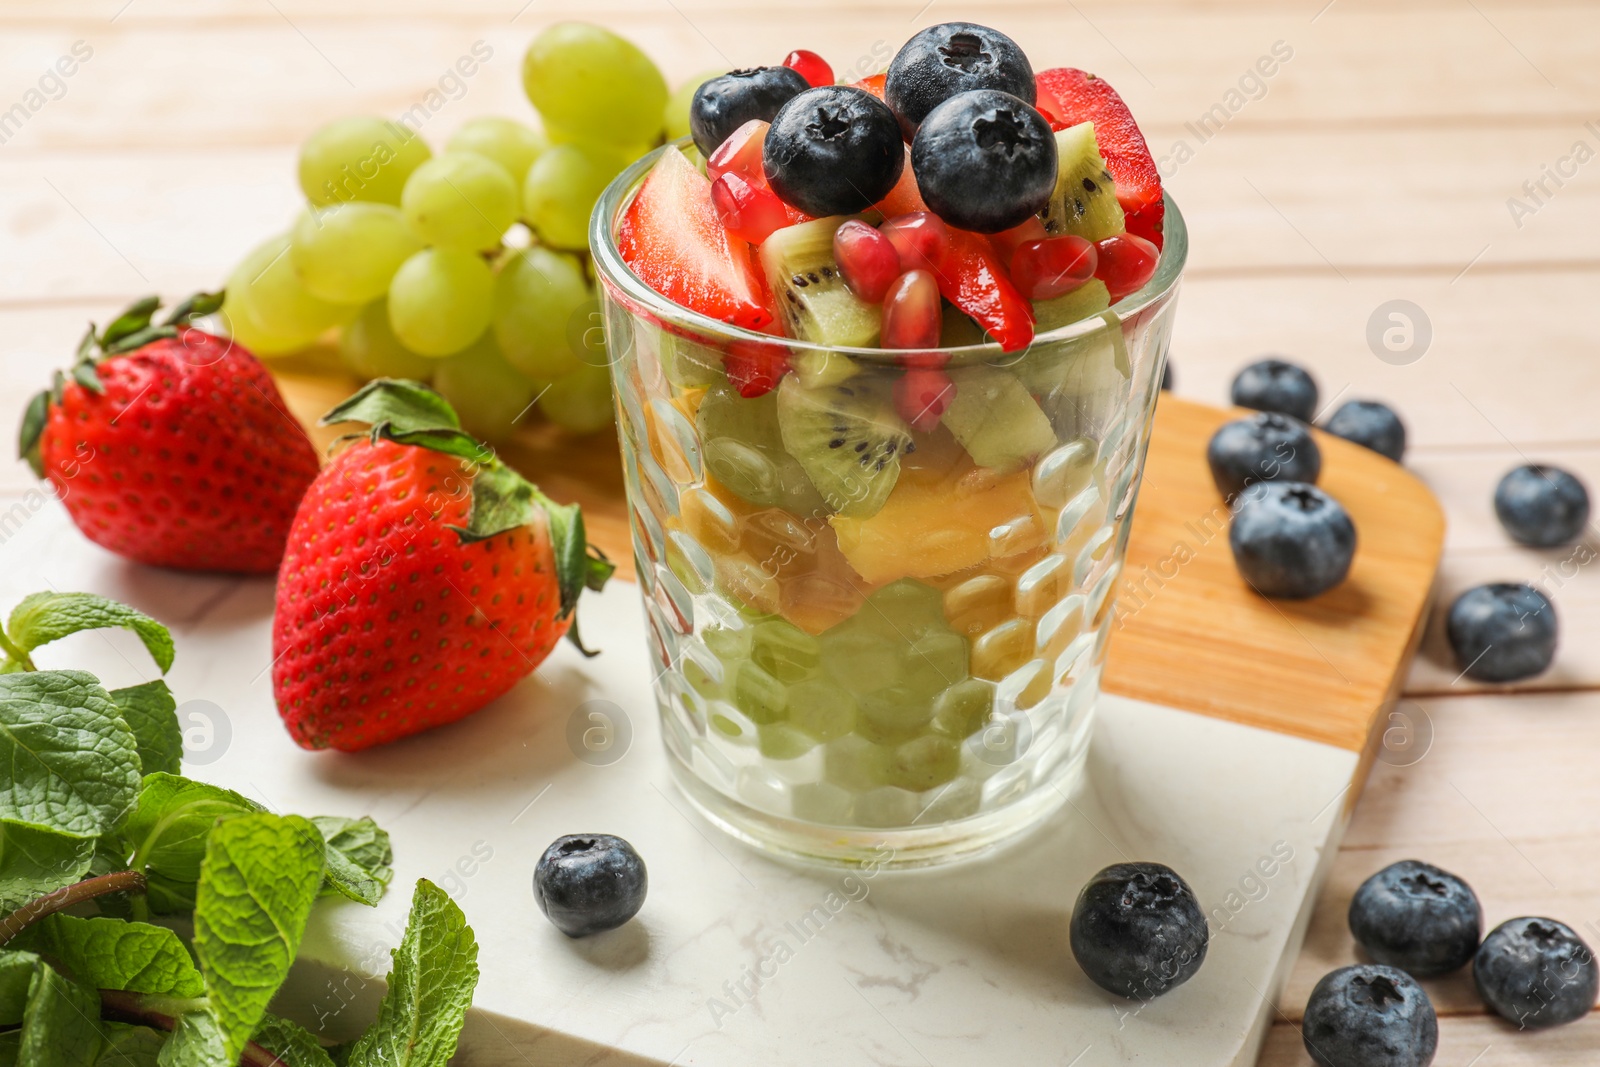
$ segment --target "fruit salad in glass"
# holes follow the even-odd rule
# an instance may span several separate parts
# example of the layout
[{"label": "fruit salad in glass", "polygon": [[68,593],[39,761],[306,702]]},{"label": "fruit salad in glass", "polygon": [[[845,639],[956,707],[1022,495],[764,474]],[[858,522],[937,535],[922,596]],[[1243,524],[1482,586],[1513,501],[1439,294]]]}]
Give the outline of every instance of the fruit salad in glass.
[{"label": "fruit salad in glass", "polygon": [[912,865],[939,862],[989,847],[1050,814],[1083,764],[1120,567],[1171,327],[1186,235],[1127,107],[1105,81],[1071,68],[1034,72],[1018,44],[988,27],[951,22],[917,33],[882,74],[841,86],[820,56],[798,51],[783,66],[734,71],[705,81],[693,94],[688,137],[643,159],[607,189],[592,220],[591,245],[603,293],[632,523],[666,745],[684,791],[716,823],[761,848],[815,859]]}]

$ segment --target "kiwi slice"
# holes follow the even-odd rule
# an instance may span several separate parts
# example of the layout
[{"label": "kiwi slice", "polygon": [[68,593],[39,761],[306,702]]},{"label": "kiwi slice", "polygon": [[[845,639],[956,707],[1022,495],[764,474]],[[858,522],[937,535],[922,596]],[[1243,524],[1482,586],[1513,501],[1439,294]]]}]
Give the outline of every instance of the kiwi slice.
[{"label": "kiwi slice", "polygon": [[951,371],[950,376],[955,385],[955,396],[941,419],[978,466],[1006,472],[1020,468],[1056,446],[1057,440],[1050,422],[1021,380],[1010,370],[986,366],[976,366]]},{"label": "kiwi slice", "polygon": [[720,354],[714,349],[689,339],[661,330],[658,334],[658,355],[663,374],[669,382],[681,388],[708,386],[725,380]]},{"label": "kiwi slice", "polygon": [[895,411],[886,386],[858,376],[834,384],[808,388],[797,376],[786,376],[777,391],[777,422],[784,446],[803,469],[828,505],[840,514],[864,519],[879,511],[899,478],[901,454],[913,448],[909,431]]},{"label": "kiwi slice", "polygon": [[859,368],[853,359],[841,353],[822,350],[812,350],[799,353],[791,358],[791,366],[804,385],[811,388],[835,384],[857,375]]},{"label": "kiwi slice", "polygon": [[799,462],[785,448],[778,429],[777,398],[772,392],[753,399],[742,398],[726,378],[708,389],[696,412],[696,423],[705,466],[716,479],[746,501],[761,507],[779,507],[801,516],[829,510]]},{"label": "kiwi slice", "polygon": [[1110,307],[1109,291],[1104,282],[1097,278],[1092,278],[1078,288],[1060,296],[1036,302],[1034,306],[1036,325],[1036,335],[1060,328],[1106,310]]},{"label": "kiwi slice", "polygon": [[1047,206],[1041,214],[1047,233],[1053,235],[1074,234],[1095,242],[1126,231],[1124,213],[1117,199],[1114,182],[1098,150],[1092,122],[1085,122],[1056,133],[1058,172],[1056,187]]},{"label": "kiwi slice", "polygon": [[940,341],[941,347],[963,347],[987,343],[989,339],[980,325],[954,305],[945,305],[942,312],[941,336]]},{"label": "kiwi slice", "polygon": [[814,343],[848,347],[875,347],[879,339],[880,308],[859,299],[849,290],[840,272],[833,251],[833,234],[849,216],[832,216],[783,228],[772,233],[760,247],[760,261],[789,336]]}]

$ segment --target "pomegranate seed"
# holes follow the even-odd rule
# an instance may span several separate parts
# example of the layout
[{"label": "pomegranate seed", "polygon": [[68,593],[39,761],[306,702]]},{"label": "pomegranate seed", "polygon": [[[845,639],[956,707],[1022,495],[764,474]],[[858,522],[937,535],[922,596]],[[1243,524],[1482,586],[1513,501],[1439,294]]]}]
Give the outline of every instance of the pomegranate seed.
[{"label": "pomegranate seed", "polygon": [[941,333],[942,317],[939,288],[934,275],[928,271],[918,269],[905,272],[892,283],[885,297],[882,311],[881,346],[886,349],[909,350],[938,348]]},{"label": "pomegranate seed", "polygon": [[758,184],[735,172],[728,172],[718,177],[711,185],[711,197],[719,218],[730,233],[754,245],[762,242],[776,230],[789,225],[788,215],[781,200],[764,183]]},{"label": "pomegranate seed", "polygon": [[807,50],[795,50],[789,54],[783,62],[783,66],[793,69],[803,77],[812,88],[834,84],[836,80],[831,66],[817,53]]},{"label": "pomegranate seed", "polygon": [[1042,221],[1036,216],[1032,216],[1025,222],[1014,228],[990,235],[990,239],[1000,256],[1002,262],[1010,263],[1018,247],[1027,242],[1042,240],[1048,236]]},{"label": "pomegranate seed", "polygon": [[914,212],[892,218],[883,224],[880,231],[894,246],[899,255],[902,271],[929,270],[937,274],[948,246],[949,234],[945,222],[931,212]]},{"label": "pomegranate seed", "polygon": [[877,229],[862,221],[852,219],[843,223],[835,233],[833,241],[834,254],[842,275],[850,289],[861,299],[870,303],[882,302],[890,286],[901,273],[899,256],[894,246]]},{"label": "pomegranate seed", "polygon": [[733,342],[723,357],[724,370],[742,398],[749,399],[760,397],[775,387],[789,368],[786,350],[778,345],[744,341]]},{"label": "pomegranate seed", "polygon": [[898,413],[916,429],[922,432],[932,432],[955,396],[953,382],[945,371],[939,369],[911,368],[895,383],[894,398]]},{"label": "pomegranate seed", "polygon": [[1097,242],[1098,264],[1095,273],[1106,285],[1114,302],[1140,289],[1153,277],[1160,252],[1151,241],[1124,232]]},{"label": "pomegranate seed", "polygon": [[1075,234],[1029,241],[1017,247],[1011,258],[1012,279],[1023,294],[1034,300],[1043,300],[1062,295],[1079,287],[1095,275],[1099,257],[1095,244]]},{"label": "pomegranate seed", "polygon": [[724,173],[734,172],[750,177],[764,177],[762,152],[765,137],[770,124],[762,120],[752,119],[738,128],[715,150],[707,161],[706,174],[713,182]]}]

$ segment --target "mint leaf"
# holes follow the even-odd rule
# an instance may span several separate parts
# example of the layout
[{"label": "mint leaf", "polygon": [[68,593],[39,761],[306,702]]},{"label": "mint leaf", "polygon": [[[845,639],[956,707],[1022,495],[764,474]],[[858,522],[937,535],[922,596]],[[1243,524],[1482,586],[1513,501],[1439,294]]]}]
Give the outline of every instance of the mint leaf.
[{"label": "mint leaf", "polygon": [[29,951],[0,951],[0,1027],[15,1026],[21,1022],[25,1014],[29,991],[35,969],[42,964],[38,957]]},{"label": "mint leaf", "polygon": [[323,876],[325,844],[317,828],[304,818],[260,813],[225,819],[210,832],[196,898],[194,948],[205,975],[210,1014],[222,1032],[229,1063],[235,1063],[290,969]]},{"label": "mint leaf", "polygon": [[123,718],[134,735],[142,772],[146,775],[157,772],[176,774],[180,773],[183,748],[182,730],[176,716],[176,702],[165,681],[158,679],[141,685],[110,691],[109,695],[122,711]]},{"label": "mint leaf", "polygon": [[140,790],[135,739],[115,703],[92,675],[77,671],[49,671],[0,676],[0,818],[85,839],[111,831],[131,808]]},{"label": "mint leaf", "polygon": [[[25,655],[43,645],[76,632],[106,628],[122,628],[130,630],[139,637],[163,673],[170,668],[174,654],[174,645],[168,629],[156,620],[132,608],[93,594],[44,592],[27,596],[13,611],[6,629],[10,640]],[[31,663],[22,663],[23,669],[31,669]]]},{"label": "mint leaf", "polygon": [[166,1033],[146,1027],[115,1023],[102,1023],[101,1028],[105,1038],[105,1045],[94,1067],[159,1067],[159,1055],[168,1038]]},{"label": "mint leaf", "polygon": [[33,1067],[79,1067],[96,1062],[104,1043],[99,1029],[100,1001],[96,992],[68,979],[53,968],[39,961],[33,972],[20,1034],[18,1062]]},{"label": "mint leaf", "polygon": [[11,1031],[0,1034],[0,1067],[17,1067],[20,1053],[20,1031]]},{"label": "mint leaf", "polygon": [[0,913],[9,913],[39,897],[80,880],[88,873],[94,859],[96,839],[72,837],[15,823],[0,822]]},{"label": "mint leaf", "polygon": [[133,847],[131,867],[172,882],[192,884],[198,882],[209,834],[220,818],[260,812],[259,805],[230,790],[159,771],[144,777],[135,808],[123,832]]},{"label": "mint leaf", "polygon": [[327,870],[323,893],[337,893],[364,904],[377,905],[393,876],[392,864],[393,854],[389,836],[369,816],[358,820],[320,815],[311,819],[326,841]]},{"label": "mint leaf", "polygon": [[221,1028],[209,1014],[195,1012],[181,1016],[171,1036],[163,1046],[157,1060],[158,1067],[222,1067],[239,1062],[237,1053],[230,1057]]},{"label": "mint leaf", "polygon": [[95,988],[188,998],[204,996],[205,984],[186,948],[175,933],[163,927],[111,918],[81,918],[59,913],[30,930],[29,947],[60,962],[77,980]]},{"label": "mint leaf", "polygon": [[146,873],[147,884],[146,893],[147,904],[151,912],[158,915],[188,915],[194,911],[199,881],[187,882],[170,879],[154,873]]},{"label": "mint leaf", "polygon": [[268,1014],[257,1029],[252,1039],[255,1043],[273,1054],[288,1067],[335,1067],[332,1057],[310,1033],[292,1022]]},{"label": "mint leaf", "polygon": [[461,910],[440,888],[424,878],[417,883],[407,927],[399,948],[392,953],[394,962],[376,1023],[354,1043],[347,1061],[350,1067],[445,1067],[453,1054],[479,977],[477,962],[478,946]]}]

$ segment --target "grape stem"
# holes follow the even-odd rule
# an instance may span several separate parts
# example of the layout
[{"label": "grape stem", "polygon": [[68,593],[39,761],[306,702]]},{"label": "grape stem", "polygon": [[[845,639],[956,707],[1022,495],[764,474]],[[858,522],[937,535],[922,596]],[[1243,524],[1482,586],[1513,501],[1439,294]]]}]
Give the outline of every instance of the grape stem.
[{"label": "grape stem", "polygon": [[44,895],[24,905],[0,921],[0,947],[4,946],[31,925],[65,908],[108,894],[122,892],[141,894],[146,890],[146,879],[140,871],[123,871],[86,879]]}]

